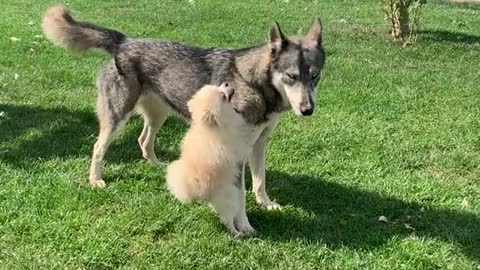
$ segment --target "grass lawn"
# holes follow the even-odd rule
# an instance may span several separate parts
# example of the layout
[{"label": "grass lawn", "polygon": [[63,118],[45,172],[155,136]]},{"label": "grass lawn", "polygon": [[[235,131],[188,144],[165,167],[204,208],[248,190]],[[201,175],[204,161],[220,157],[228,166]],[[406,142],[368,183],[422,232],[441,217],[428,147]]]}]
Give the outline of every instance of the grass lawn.
[{"label": "grass lawn", "polygon": [[[109,185],[105,190],[91,189],[87,184],[90,155],[98,131],[94,110],[96,72],[109,57],[99,52],[79,55],[68,53],[43,38],[39,23],[42,14],[52,0],[5,0],[0,8],[0,268],[5,269],[175,269],[180,268],[229,269],[480,269],[480,6],[433,2],[425,5],[418,43],[405,49],[385,39],[385,24],[378,1],[305,0],[233,1],[181,0],[93,1],[69,0],[69,5],[78,19],[88,20],[118,29],[131,36],[171,39],[201,46],[243,47],[265,41],[270,22],[278,20],[285,33],[295,34],[307,31],[314,15],[321,15],[324,25],[324,41],[328,57],[325,76],[318,94],[319,106],[312,117],[300,118],[289,112],[285,114],[268,147],[267,170],[267,188],[271,196],[284,206],[283,211],[268,211],[257,206],[249,191],[247,212],[258,233],[255,238],[232,240],[211,210],[203,204],[181,205],[168,194],[164,182],[164,167],[156,168],[143,161],[136,139],[141,130],[141,121],[135,116],[107,153],[104,176]],[[178,157],[178,144],[187,127],[179,120],[171,118],[160,132],[156,144],[157,155],[166,162]],[[377,221],[382,214],[390,220],[385,225]]]}]

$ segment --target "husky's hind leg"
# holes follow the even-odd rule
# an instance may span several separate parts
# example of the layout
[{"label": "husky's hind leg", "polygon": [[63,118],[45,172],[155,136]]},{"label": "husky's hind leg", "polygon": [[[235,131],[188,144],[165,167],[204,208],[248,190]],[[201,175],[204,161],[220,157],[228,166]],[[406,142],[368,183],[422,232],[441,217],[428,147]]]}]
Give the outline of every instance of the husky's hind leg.
[{"label": "husky's hind leg", "polygon": [[157,97],[152,94],[148,94],[146,95],[142,95],[139,100],[138,105],[139,112],[143,115],[144,121],[144,126],[141,134],[138,139],[138,142],[142,151],[142,154],[144,158],[153,164],[157,165],[161,164],[156,155],[154,149],[155,136],[169,115],[169,109],[167,105]]},{"label": "husky's hind leg", "polygon": [[97,141],[94,146],[91,163],[89,179],[90,185],[97,187],[105,187],[105,182],[102,176],[102,165],[105,154],[110,144],[128,120],[138,100],[140,89],[136,79],[129,79],[124,76],[120,76],[116,73],[115,68],[111,65],[106,67],[101,76],[97,82],[97,102],[96,107],[100,130]]}]

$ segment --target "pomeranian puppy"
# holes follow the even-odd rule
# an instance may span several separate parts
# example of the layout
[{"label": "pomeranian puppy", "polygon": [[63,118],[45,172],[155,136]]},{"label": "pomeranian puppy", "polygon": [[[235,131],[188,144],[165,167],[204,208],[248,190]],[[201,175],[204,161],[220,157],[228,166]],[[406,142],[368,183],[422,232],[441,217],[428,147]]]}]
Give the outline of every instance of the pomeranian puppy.
[{"label": "pomeranian puppy", "polygon": [[234,93],[234,89],[226,82],[219,86],[211,85],[206,85],[196,93],[187,105],[192,117],[191,126],[184,138],[181,147],[181,154],[179,159],[171,163],[167,169],[166,180],[169,191],[181,202],[189,202],[193,200],[200,200],[209,202],[229,231],[235,236],[240,236],[255,233],[246,216],[245,201],[245,189],[241,173],[243,163],[252,148],[243,140],[241,135],[247,125],[242,116],[234,110],[230,100]]}]

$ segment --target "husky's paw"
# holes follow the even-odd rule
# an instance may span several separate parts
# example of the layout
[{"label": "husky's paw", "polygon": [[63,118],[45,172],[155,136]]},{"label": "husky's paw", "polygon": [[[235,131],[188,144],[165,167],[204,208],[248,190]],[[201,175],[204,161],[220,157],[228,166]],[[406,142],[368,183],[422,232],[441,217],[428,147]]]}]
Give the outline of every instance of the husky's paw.
[{"label": "husky's paw", "polygon": [[96,179],[98,180],[90,180],[89,183],[91,187],[96,188],[105,188],[106,186],[106,185],[105,181],[101,179]]},{"label": "husky's paw", "polygon": [[152,156],[144,155],[143,154],[144,159],[151,164],[155,166],[164,166],[168,163],[160,161],[156,156],[150,157]]},{"label": "husky's paw", "polygon": [[243,236],[247,236],[254,235],[256,233],[255,229],[247,222],[248,223],[241,224],[237,224],[236,229],[237,227],[237,229],[243,238]]},{"label": "husky's paw", "polygon": [[227,228],[227,229],[231,235],[235,238],[239,237],[241,234],[242,233],[238,231],[233,224],[230,226],[225,224]]},{"label": "husky's paw", "polygon": [[142,148],[142,157],[148,162],[153,165],[158,166],[162,165],[162,162],[158,159],[154,153],[148,153],[150,152]]},{"label": "husky's paw", "polygon": [[255,230],[251,225],[246,214],[246,212],[244,212],[236,217],[235,220],[234,225],[235,223],[235,228],[242,234],[245,236],[255,234]]},{"label": "husky's paw", "polygon": [[273,201],[271,201],[268,197],[264,197],[262,196],[260,197],[256,197],[256,201],[259,205],[264,207],[268,210],[280,210],[282,209],[281,205]]},{"label": "husky's paw", "polygon": [[242,225],[236,224],[225,224],[228,230],[235,240],[236,239],[246,237],[247,237],[254,234],[255,232],[254,228],[248,223],[248,221],[245,223],[240,224]]},{"label": "husky's paw", "polygon": [[255,230],[252,231],[242,232],[239,231],[237,234],[233,235],[233,238],[236,239],[247,238],[253,236],[255,234]]}]

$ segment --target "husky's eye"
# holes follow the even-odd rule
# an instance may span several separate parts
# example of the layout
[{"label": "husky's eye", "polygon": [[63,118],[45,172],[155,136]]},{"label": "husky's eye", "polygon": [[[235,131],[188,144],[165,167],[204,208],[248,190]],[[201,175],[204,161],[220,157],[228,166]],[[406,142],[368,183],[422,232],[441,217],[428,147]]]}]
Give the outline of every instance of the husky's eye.
[{"label": "husky's eye", "polygon": [[289,73],[286,73],[287,77],[288,77],[292,80],[296,80],[297,79],[297,75]]},{"label": "husky's eye", "polygon": [[312,79],[317,79],[319,77],[319,73],[318,72],[313,74],[312,75]]}]

